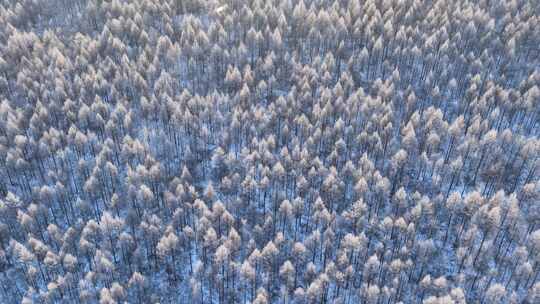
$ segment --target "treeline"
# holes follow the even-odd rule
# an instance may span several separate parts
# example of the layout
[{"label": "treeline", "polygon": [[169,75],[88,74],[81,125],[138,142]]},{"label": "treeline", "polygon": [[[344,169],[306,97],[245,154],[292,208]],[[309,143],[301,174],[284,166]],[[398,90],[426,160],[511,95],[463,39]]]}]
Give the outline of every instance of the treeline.
[{"label": "treeline", "polygon": [[540,49],[540,5],[534,1],[360,0],[211,1],[193,0],[75,0],[2,0],[0,10],[0,302],[7,303],[374,303],[538,303],[540,299]]}]

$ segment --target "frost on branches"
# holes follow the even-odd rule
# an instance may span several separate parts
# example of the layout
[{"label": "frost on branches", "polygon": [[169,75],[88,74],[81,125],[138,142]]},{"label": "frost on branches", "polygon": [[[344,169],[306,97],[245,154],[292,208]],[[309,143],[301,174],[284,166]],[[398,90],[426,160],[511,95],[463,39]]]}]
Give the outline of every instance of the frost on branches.
[{"label": "frost on branches", "polygon": [[540,303],[540,7],[535,0],[432,0],[210,0],[0,0],[0,303],[194,303],[198,304],[257,303],[313,304],[394,303]]}]

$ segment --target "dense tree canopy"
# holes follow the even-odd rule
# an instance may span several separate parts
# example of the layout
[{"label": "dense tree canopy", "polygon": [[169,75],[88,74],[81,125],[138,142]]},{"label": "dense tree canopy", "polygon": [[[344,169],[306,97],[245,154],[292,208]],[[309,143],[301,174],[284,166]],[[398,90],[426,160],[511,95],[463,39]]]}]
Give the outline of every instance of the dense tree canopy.
[{"label": "dense tree canopy", "polygon": [[540,4],[530,0],[266,0],[72,0],[0,0],[0,302],[5,303],[408,303],[540,303]]}]

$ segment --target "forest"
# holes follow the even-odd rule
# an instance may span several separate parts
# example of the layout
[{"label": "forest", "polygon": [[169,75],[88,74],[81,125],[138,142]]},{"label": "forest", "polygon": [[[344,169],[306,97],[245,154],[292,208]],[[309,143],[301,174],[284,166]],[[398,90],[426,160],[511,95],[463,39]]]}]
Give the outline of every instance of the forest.
[{"label": "forest", "polygon": [[466,304],[540,304],[540,1],[532,0],[0,0],[0,303],[65,303],[98,304],[132,303],[245,304]]}]

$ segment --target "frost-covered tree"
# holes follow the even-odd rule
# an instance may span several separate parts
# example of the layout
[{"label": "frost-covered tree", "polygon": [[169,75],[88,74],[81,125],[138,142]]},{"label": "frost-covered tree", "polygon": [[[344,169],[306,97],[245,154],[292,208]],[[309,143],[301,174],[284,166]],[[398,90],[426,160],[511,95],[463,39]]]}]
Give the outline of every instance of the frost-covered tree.
[{"label": "frost-covered tree", "polygon": [[538,5],[530,1],[302,1],[160,1],[40,0],[36,1],[0,1],[0,299],[7,303],[67,303],[180,302],[185,303],[496,303],[536,303],[540,268],[539,145],[540,95]]}]

